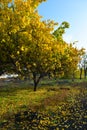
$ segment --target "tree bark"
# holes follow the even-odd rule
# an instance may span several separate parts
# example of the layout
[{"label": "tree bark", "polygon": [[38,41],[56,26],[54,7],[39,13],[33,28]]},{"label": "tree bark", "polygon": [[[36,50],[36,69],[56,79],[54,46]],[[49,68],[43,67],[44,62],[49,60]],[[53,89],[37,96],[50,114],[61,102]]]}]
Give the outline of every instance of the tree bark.
[{"label": "tree bark", "polygon": [[35,73],[33,73],[33,77],[34,85],[34,91],[38,90],[37,89],[37,87],[39,83],[41,78],[42,78],[41,76],[41,74],[38,78],[36,73]]},{"label": "tree bark", "polygon": [[84,77],[86,80],[86,68],[84,66]]},{"label": "tree bark", "polygon": [[38,83],[34,82],[34,91],[38,90],[37,89],[37,84]]},{"label": "tree bark", "polygon": [[82,68],[80,68],[80,79],[82,79]]}]

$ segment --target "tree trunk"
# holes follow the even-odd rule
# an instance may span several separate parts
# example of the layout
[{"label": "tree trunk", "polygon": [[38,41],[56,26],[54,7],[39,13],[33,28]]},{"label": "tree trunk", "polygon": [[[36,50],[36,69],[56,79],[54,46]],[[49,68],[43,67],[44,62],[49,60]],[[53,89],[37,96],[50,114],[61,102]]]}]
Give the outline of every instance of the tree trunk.
[{"label": "tree trunk", "polygon": [[86,68],[84,68],[84,77],[86,80]]},{"label": "tree trunk", "polygon": [[38,85],[35,81],[34,84],[34,91],[38,90],[37,89],[37,85]]},{"label": "tree trunk", "polygon": [[80,70],[80,79],[82,79],[82,67]]},{"label": "tree trunk", "polygon": [[38,90],[37,89],[37,87],[39,83],[41,78],[42,78],[41,76],[41,74],[38,78],[36,73],[35,73],[33,73],[33,77],[34,85],[34,91]]}]

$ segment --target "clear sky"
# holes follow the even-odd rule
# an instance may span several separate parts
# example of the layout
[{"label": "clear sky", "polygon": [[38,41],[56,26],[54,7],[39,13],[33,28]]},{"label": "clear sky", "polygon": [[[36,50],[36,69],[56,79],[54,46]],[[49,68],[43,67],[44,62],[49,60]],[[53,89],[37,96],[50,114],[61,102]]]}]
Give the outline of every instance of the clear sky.
[{"label": "clear sky", "polygon": [[70,28],[66,30],[66,33],[64,35],[64,40],[68,42],[70,42],[79,41],[76,44],[77,47],[79,48],[84,47],[87,51],[87,0],[46,0],[48,1],[44,2],[40,5],[39,6],[38,10],[40,15],[43,16],[44,21],[45,20],[49,19],[54,20],[54,21],[59,23],[60,24],[64,21],[65,21],[69,22],[70,26]]}]

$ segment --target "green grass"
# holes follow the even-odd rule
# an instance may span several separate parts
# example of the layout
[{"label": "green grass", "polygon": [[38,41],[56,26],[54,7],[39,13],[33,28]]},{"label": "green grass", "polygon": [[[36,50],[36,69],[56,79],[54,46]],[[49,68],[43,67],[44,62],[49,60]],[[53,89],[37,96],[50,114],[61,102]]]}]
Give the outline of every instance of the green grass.
[{"label": "green grass", "polygon": [[[69,84],[58,85],[57,82],[57,80],[49,80],[45,79],[41,81],[38,87],[36,92],[33,91],[33,87],[29,81],[24,82],[20,83],[13,83],[3,84],[0,88],[0,122],[4,122],[10,115],[10,117],[15,114],[21,112],[31,109],[32,111],[36,111],[41,112],[45,114],[52,112],[50,113],[55,112],[58,110],[60,111],[61,109],[62,116],[68,115],[66,114],[70,112],[69,111],[68,109],[67,112],[63,110],[65,106],[66,109],[71,105],[76,103],[76,99],[79,95],[79,98],[84,92],[87,93],[87,89],[85,89],[86,82],[84,82],[80,80],[75,80],[72,84],[71,80]],[[47,118],[46,120],[48,120]]]},{"label": "green grass", "polygon": [[[57,102],[61,102],[66,99],[67,99],[68,95],[72,94],[73,93],[73,89],[70,89],[70,91],[66,90],[60,90],[58,86],[54,86],[54,83],[56,81],[51,82],[53,81],[51,79],[50,83],[51,81],[50,85],[39,86],[36,92],[33,92],[33,86],[28,85],[28,82],[24,82],[20,84],[17,84],[9,83],[6,85],[0,88],[0,115],[2,116],[9,112],[14,113],[15,113],[21,109],[21,110],[24,109],[37,106],[38,107],[40,108],[42,104],[42,108],[45,104],[45,107],[50,105],[51,107],[52,103],[54,106],[57,100],[59,101]],[[45,84],[46,83],[45,79],[41,84]],[[52,84],[53,86],[51,86],[51,84],[52,82],[53,84]],[[67,87],[70,88],[70,86]]]},{"label": "green grass", "polygon": [[28,106],[32,104],[37,104],[35,103],[39,102],[37,103],[42,102],[40,101],[48,96],[50,96],[54,93],[50,92],[50,93],[46,91],[48,90],[44,89],[39,89],[35,92],[33,92],[33,87],[32,89],[33,85],[32,87],[27,85],[26,82],[24,85],[24,83],[20,85],[18,84],[19,85],[15,84],[9,84],[0,88],[0,115],[2,115],[9,111],[16,111],[22,107],[23,106]]},{"label": "green grass", "polygon": [[[20,85],[15,84],[17,85],[13,84],[9,84],[0,88],[0,115],[2,116],[8,112],[16,112],[20,110],[21,109],[26,109],[26,107],[29,107],[34,106],[42,102],[42,100],[43,100],[48,97],[53,95],[55,93],[53,92],[49,92],[48,89],[42,88],[44,89],[40,88],[42,89],[39,88],[36,92],[33,92],[33,88],[30,86],[27,85],[29,84],[24,83]],[[48,88],[47,86],[46,88]]]}]

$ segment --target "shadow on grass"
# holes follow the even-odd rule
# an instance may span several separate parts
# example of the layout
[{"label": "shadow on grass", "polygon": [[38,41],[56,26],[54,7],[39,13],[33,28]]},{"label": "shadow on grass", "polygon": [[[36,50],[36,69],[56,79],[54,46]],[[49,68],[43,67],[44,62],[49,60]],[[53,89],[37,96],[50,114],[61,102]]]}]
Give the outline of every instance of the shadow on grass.
[{"label": "shadow on grass", "polygon": [[67,103],[61,104],[56,111],[48,111],[48,113],[45,112],[47,111],[42,112],[36,111],[30,110],[32,109],[28,109],[25,111],[21,111],[17,113],[12,115],[8,115],[8,119],[0,123],[0,127],[2,130],[6,129],[9,130],[13,130],[13,129],[17,130],[21,129],[22,130],[26,129],[25,130],[57,130],[57,129],[62,130],[60,129],[69,130],[86,130],[87,126],[87,94],[85,95],[83,95],[77,98],[75,103],[73,104]]}]

